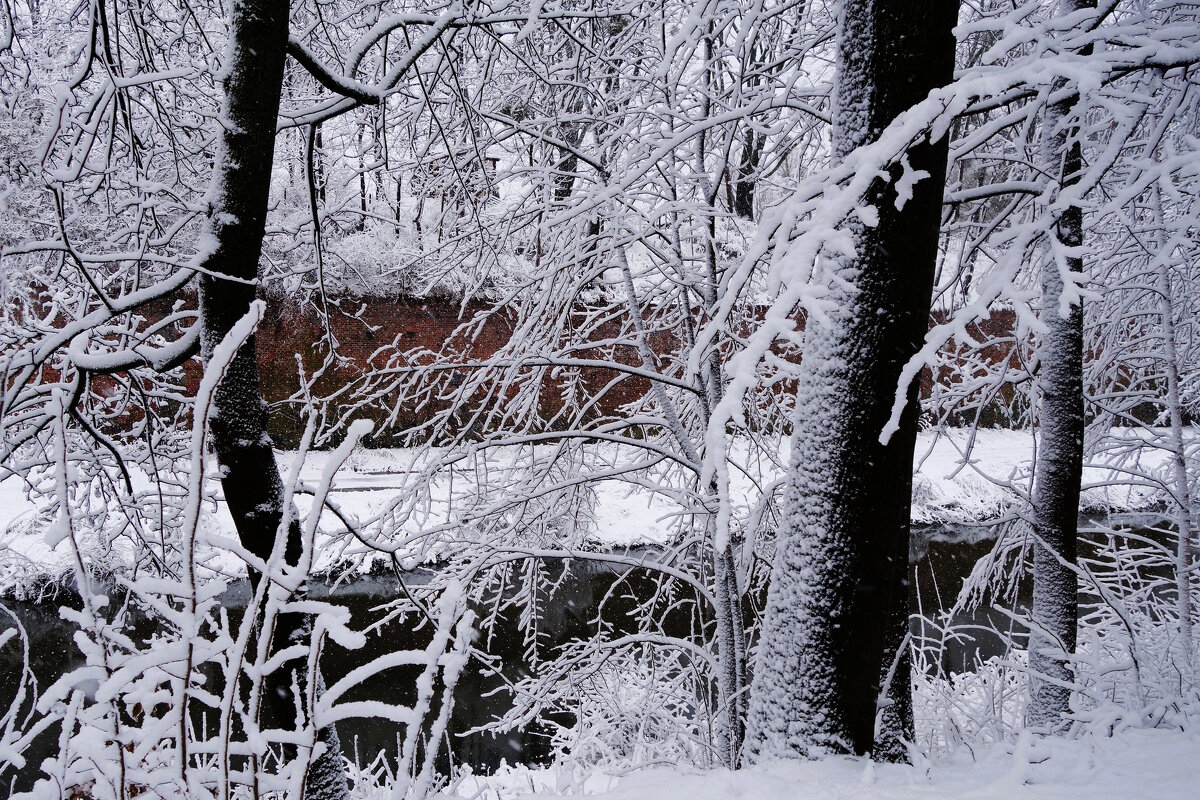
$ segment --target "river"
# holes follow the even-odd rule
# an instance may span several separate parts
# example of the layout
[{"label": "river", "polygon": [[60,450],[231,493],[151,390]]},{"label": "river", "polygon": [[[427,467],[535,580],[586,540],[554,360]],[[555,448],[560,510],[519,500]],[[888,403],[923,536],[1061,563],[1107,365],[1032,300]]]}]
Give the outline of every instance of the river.
[{"label": "river", "polygon": [[[551,745],[545,728],[538,724],[496,737],[488,733],[461,734],[489,721],[510,707],[503,685],[528,675],[530,666],[515,614],[503,614],[486,642],[486,650],[503,665],[501,674],[469,665],[458,685],[450,727],[452,759],[480,771],[491,771],[503,762],[537,764],[550,759]],[[920,639],[934,629],[917,616],[929,618],[951,609],[963,581],[978,560],[992,551],[994,530],[989,527],[915,527],[909,559],[914,572],[910,595],[914,634]],[[552,602],[545,603],[541,617],[539,650],[544,656],[569,641],[590,637],[595,632],[598,606],[619,575],[610,565],[577,560],[549,565],[558,578]],[[82,662],[70,625],[59,618],[58,607],[71,599],[63,596],[52,602],[3,602],[25,627],[31,643],[31,667],[42,689]],[[1005,614],[988,607],[957,613],[951,621],[972,635],[949,642],[931,657],[930,667],[966,672],[978,661],[1004,653],[1010,640],[1022,641],[1024,632]],[[330,641],[322,655],[327,683],[387,652],[422,648],[429,642],[429,626],[414,633],[411,622],[383,624],[360,650],[346,650]],[[381,618],[381,607],[400,595],[395,576],[362,578],[338,587],[331,597],[350,611],[355,629]],[[376,719],[355,719],[338,725],[345,755],[366,764],[382,752],[395,753],[399,725]],[[409,706],[415,698],[414,671],[390,670],[379,678],[348,693],[342,701],[372,699]],[[41,735],[26,753],[29,765],[20,773],[16,789],[26,788],[37,773],[36,765],[58,747],[56,725]],[[19,648],[11,641],[0,649],[0,702],[6,707],[20,673]],[[605,600],[604,618],[618,634],[630,628],[629,606],[618,597]],[[221,600],[235,619],[247,601],[248,587],[244,584],[232,586]],[[688,614],[664,621],[665,634],[687,635]],[[627,576],[627,594],[650,589],[650,579]],[[1028,579],[1017,585],[1016,602],[1019,608],[1030,602]],[[150,634],[153,623],[148,618],[135,625],[134,637]],[[312,596],[329,596],[328,587],[314,586]],[[0,614],[0,630],[13,625],[10,617]]]}]

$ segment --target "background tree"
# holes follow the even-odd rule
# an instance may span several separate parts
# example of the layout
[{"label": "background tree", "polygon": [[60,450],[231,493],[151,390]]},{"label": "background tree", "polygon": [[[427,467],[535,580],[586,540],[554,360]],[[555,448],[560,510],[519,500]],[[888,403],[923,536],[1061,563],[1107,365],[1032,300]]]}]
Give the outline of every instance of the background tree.
[{"label": "background tree", "polygon": [[[1070,189],[1078,184],[1083,165],[1079,128],[1070,123],[1074,101],[1067,99],[1049,104],[1044,122],[1043,152],[1046,164],[1056,164],[1060,185],[1055,232],[1049,242],[1051,251],[1043,269],[1042,295],[1044,329],[1039,341],[1039,441],[1034,480],[1035,531],[1039,541],[1034,552],[1033,630],[1029,647],[1032,678],[1030,720],[1034,725],[1052,729],[1060,727],[1069,708],[1071,673],[1066,661],[1075,650],[1077,632],[1076,545],[1084,446],[1083,361],[1083,302],[1078,288],[1083,272],[1083,210]],[[1068,0],[1059,6],[1063,17],[1096,6],[1091,0]]]},{"label": "background tree", "polygon": [[[753,327],[756,298],[750,291],[736,298],[722,334],[701,343],[696,335],[724,298],[729,267],[747,254],[748,223],[739,222],[731,202],[738,132],[748,126],[771,131],[772,159],[817,146],[827,116],[824,86],[807,81],[828,60],[829,20],[795,6],[767,9],[713,1],[686,19],[688,27],[666,38],[661,7],[639,7],[620,19],[619,35],[599,38],[589,89],[588,121],[570,181],[539,161],[509,166],[511,184],[526,202],[505,204],[503,231],[523,238],[533,262],[491,306],[468,321],[442,352],[395,349],[385,365],[343,395],[343,411],[385,397],[392,408],[446,403],[405,436],[430,445],[406,488],[372,532],[373,546],[444,549],[464,526],[480,537],[458,557],[485,598],[504,591],[507,580],[487,580],[521,556],[538,575],[537,560],[557,557],[592,558],[656,576],[663,589],[638,603],[639,635],[620,637],[619,658],[687,659],[715,733],[698,760],[735,765],[740,757],[752,599],[765,577],[758,555],[769,538],[778,482],[764,475],[776,467],[787,399],[766,383],[745,403],[754,431],[739,439],[724,476],[700,477],[708,419],[724,392],[723,360]],[[551,498],[574,510],[600,486],[621,483],[651,494],[675,519],[664,553],[653,558],[587,553],[585,516],[542,514]],[[561,147],[562,110],[528,103],[514,122],[512,109],[487,114],[492,125],[516,127],[511,138]],[[793,31],[771,77],[746,86],[739,78],[757,34],[751,23]],[[571,649],[546,674],[564,680],[614,657],[602,629],[595,640]],[[686,605],[696,617],[693,637],[667,637],[660,631],[663,603],[681,591],[697,596]],[[553,680],[539,676],[519,695],[520,709],[506,724],[527,721],[532,709],[566,700]],[[473,333],[501,321],[514,331],[497,353],[473,358]],[[754,498],[725,517],[718,513],[734,482]],[[534,75],[517,96],[540,97],[558,77]],[[461,477],[482,472],[465,465],[506,463],[482,480]],[[439,505],[449,482],[458,487],[451,510]],[[637,69],[609,75],[610,66],[635,62]],[[539,42],[560,35],[550,27],[536,32]],[[530,595],[532,624],[540,601]],[[683,728],[695,723],[677,716],[672,723]],[[427,520],[443,513],[450,519],[433,525]],[[690,361],[703,365],[689,376]]]}]

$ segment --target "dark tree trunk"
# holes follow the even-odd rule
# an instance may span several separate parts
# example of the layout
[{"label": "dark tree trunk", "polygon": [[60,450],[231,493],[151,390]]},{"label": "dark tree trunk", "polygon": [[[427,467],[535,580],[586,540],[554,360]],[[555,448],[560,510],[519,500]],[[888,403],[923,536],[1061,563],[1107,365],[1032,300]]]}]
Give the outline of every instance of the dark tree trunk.
[{"label": "dark tree trunk", "polygon": [[359,232],[364,231],[368,208],[365,154],[363,146],[364,124],[360,122],[357,129],[359,193],[360,207],[360,216],[355,228]]},{"label": "dark tree trunk", "polygon": [[562,139],[569,147],[557,148],[559,159],[553,166],[553,197],[555,204],[565,203],[570,198],[575,182],[579,165],[578,150],[583,140],[585,128],[581,123],[573,122],[560,125],[560,134]]},{"label": "dark tree trunk", "polygon": [[[1043,276],[1043,321],[1046,327],[1039,346],[1040,438],[1035,468],[1034,499],[1035,530],[1039,540],[1034,553],[1034,581],[1033,614],[1034,628],[1030,640],[1031,700],[1028,712],[1030,725],[1049,731],[1063,727],[1069,706],[1073,676],[1068,660],[1076,648],[1077,613],[1076,558],[1079,503],[1082,472],[1084,425],[1083,386],[1083,314],[1080,302],[1062,308],[1065,284],[1059,260],[1071,274],[1081,273],[1083,265],[1075,250],[1060,255],[1059,248],[1078,248],[1083,242],[1082,208],[1071,204],[1060,213]],[[1077,184],[1083,164],[1078,129],[1066,126],[1076,101],[1069,99],[1049,106],[1044,123],[1043,152],[1048,165],[1056,163],[1062,189]],[[1094,0],[1063,0],[1059,7],[1063,16],[1095,5]]]},{"label": "dark tree trunk", "polygon": [[[211,207],[201,243],[209,248],[203,259],[200,289],[201,352],[206,362],[235,324],[246,315],[255,299],[259,261],[267,210],[289,22],[289,0],[239,0],[233,7],[225,64],[223,116],[224,121],[209,196]],[[242,545],[262,560],[270,558],[284,514],[285,494],[267,429],[267,410],[261,395],[253,336],[238,351],[215,390],[211,413],[211,442],[223,474],[221,486]],[[279,725],[293,724],[290,679],[278,673],[264,692],[264,716]],[[328,789],[330,771],[342,772],[333,730],[323,732],[328,758],[311,768],[322,789],[309,797],[335,797]],[[275,650],[308,631],[304,619],[287,614],[278,621],[272,638]],[[300,529],[294,514],[283,550],[288,563],[296,563],[301,551]],[[256,585],[262,576],[252,569],[250,578]]]},{"label": "dark tree trunk", "polygon": [[315,154],[314,158],[315,164],[315,179],[317,195],[318,200],[322,206],[326,203],[326,193],[325,178],[323,164],[323,137],[320,123],[315,126],[314,142],[315,150]]},{"label": "dark tree trunk", "polygon": [[[902,648],[907,630],[907,571],[912,462],[918,412],[916,382],[910,385],[899,429],[884,446],[878,439],[890,414],[903,365],[915,354],[926,332],[936,259],[947,152],[945,139],[917,144],[907,152],[911,168],[928,172],[901,210],[896,208],[895,167],[889,181],[877,181],[865,199],[880,215],[876,227],[850,222],[857,255],[828,265],[831,289],[838,295],[828,322],[810,318],[798,387],[797,412],[785,518],[779,538],[751,695],[747,736],[749,758],[812,757],[823,751],[866,753],[889,759],[902,759],[911,730],[907,648]],[[957,1],[850,0],[839,23],[840,64],[834,127],[834,158],[840,160],[861,145],[872,142],[895,117],[952,79]],[[899,663],[887,697],[882,697],[882,682],[898,653]],[[874,736],[878,709],[884,708],[880,737]]]},{"label": "dark tree trunk", "polygon": [[747,129],[746,138],[743,144],[734,193],[733,210],[738,217],[752,220],[754,216],[755,196],[757,181],[756,175],[766,139],[765,135],[757,133],[752,129]]}]

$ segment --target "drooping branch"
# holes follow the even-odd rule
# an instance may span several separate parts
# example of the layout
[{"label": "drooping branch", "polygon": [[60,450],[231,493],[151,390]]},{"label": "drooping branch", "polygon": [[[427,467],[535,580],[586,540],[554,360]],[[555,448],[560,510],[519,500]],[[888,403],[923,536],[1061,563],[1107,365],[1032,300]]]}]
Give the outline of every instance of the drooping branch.
[{"label": "drooping branch", "polygon": [[384,94],[377,89],[346,76],[335,72],[320,62],[319,58],[307,48],[303,42],[294,36],[289,38],[287,52],[326,88],[335,93],[354,100],[363,105],[370,105],[382,102]]}]

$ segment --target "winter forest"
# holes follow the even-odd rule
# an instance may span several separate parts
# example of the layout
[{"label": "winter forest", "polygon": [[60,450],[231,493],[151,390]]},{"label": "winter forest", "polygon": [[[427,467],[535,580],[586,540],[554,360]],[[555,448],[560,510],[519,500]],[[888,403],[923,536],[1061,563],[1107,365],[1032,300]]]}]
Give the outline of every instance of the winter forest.
[{"label": "winter forest", "polygon": [[0,798],[307,798],[313,800],[604,796],[631,799],[1193,798],[1200,762],[1200,1],[1163,0],[0,0]]}]

